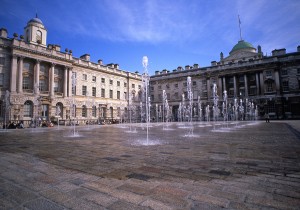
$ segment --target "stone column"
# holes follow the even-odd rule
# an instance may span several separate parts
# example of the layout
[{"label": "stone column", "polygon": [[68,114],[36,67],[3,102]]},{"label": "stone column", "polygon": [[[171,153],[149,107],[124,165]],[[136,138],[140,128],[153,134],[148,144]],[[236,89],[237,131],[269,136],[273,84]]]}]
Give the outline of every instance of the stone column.
[{"label": "stone column", "polygon": [[258,97],[260,92],[259,90],[260,88],[259,81],[259,73],[256,73],[256,93]]},{"label": "stone column", "polygon": [[247,76],[248,75],[244,74],[244,84],[245,88],[244,86],[245,90],[245,97],[248,97],[248,85]]},{"label": "stone column", "polygon": [[68,69],[68,89],[69,87],[68,92],[68,96],[71,97],[72,97],[72,69],[70,69],[72,68]]},{"label": "stone column", "polygon": [[224,75],[223,80],[223,90],[225,91],[226,90],[227,92],[226,85],[226,77]]},{"label": "stone column", "polygon": [[280,92],[280,88],[279,75],[278,70],[276,70],[274,71],[275,77],[275,81],[276,89],[276,93],[279,94]]},{"label": "stone column", "polygon": [[50,96],[53,97],[54,97],[54,69],[55,65],[53,62],[50,69]]},{"label": "stone column", "polygon": [[210,79],[207,79],[207,99],[208,101],[212,98],[211,91]]},{"label": "stone column", "polygon": [[236,99],[238,95],[237,84],[236,79],[236,75],[233,76],[234,84],[234,96]]},{"label": "stone column", "polygon": [[18,69],[18,93],[22,93],[23,91],[22,82],[23,84],[23,59],[25,58],[21,57],[20,57]]},{"label": "stone column", "polygon": [[68,95],[67,89],[68,83],[67,84],[68,78],[68,69],[69,68],[65,67],[64,72],[64,81],[63,79],[64,83],[63,88],[63,93],[64,97],[67,97]]},{"label": "stone column", "polygon": [[260,83],[261,95],[264,95],[264,91],[265,93],[264,89],[264,85],[263,74],[261,71],[260,76]]},{"label": "stone column", "polygon": [[219,95],[219,99],[222,100],[223,98],[223,94],[222,83],[222,79],[220,76],[218,79],[218,85]]},{"label": "stone column", "polygon": [[15,93],[16,91],[16,87],[17,71],[17,57],[16,55],[12,55],[11,68],[10,83],[10,91],[11,93]]},{"label": "stone column", "polygon": [[36,60],[35,70],[34,74],[35,73],[34,89],[34,91],[37,91],[34,93],[38,94],[39,92],[39,88],[36,88],[37,86],[39,87],[39,83],[40,67],[40,60]]}]

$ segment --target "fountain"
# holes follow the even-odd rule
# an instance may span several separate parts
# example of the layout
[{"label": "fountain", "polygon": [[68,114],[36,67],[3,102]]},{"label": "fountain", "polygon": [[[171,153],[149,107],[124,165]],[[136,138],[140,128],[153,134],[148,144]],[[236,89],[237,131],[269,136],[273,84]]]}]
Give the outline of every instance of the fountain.
[{"label": "fountain", "polygon": [[147,66],[148,68],[148,58],[147,56],[143,56],[142,63],[144,70],[144,72],[142,76],[142,80],[144,88],[145,98],[145,107],[146,113],[145,113],[146,123],[147,141],[147,146],[149,142],[148,136],[149,134],[150,113],[150,108],[151,106],[150,101],[150,97],[148,95],[149,84],[150,76],[149,77]]},{"label": "fountain", "polygon": [[191,137],[195,136],[194,135],[193,132],[194,128],[192,123],[193,119],[193,93],[191,87],[191,77],[187,77],[187,96],[189,101],[188,110],[187,110],[189,114],[188,117],[189,115],[188,121],[190,126],[189,127],[188,133],[184,136]]}]

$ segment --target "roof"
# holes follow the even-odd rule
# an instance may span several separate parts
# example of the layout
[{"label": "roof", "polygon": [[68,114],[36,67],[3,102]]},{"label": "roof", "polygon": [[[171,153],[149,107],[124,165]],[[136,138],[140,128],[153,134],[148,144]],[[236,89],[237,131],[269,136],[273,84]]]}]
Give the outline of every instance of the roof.
[{"label": "roof", "polygon": [[243,40],[240,40],[232,49],[229,54],[233,53],[233,52],[238,50],[245,49],[256,50],[251,43],[247,42]]}]

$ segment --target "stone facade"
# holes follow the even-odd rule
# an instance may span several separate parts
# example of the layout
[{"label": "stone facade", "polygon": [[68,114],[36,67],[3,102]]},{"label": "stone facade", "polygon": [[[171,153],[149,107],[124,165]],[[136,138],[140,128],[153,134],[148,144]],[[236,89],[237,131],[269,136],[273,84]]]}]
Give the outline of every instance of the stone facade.
[{"label": "stone facade", "polygon": [[[210,67],[199,68],[198,63],[192,67],[188,66],[184,69],[181,66],[171,72],[166,70],[156,72],[151,78],[151,98],[156,107],[162,106],[162,94],[164,90],[167,94],[168,102],[171,107],[173,120],[178,120],[178,111],[179,105],[187,101],[187,78],[189,75],[192,79],[192,90],[194,98],[193,102],[194,110],[193,116],[201,116],[198,110],[202,109],[202,116],[204,116],[205,109],[209,104],[211,108],[213,104],[213,94],[212,92],[213,84],[217,84],[217,91],[219,102],[219,107],[222,107],[224,92],[226,90],[228,97],[228,102],[233,106],[235,100],[242,101],[245,108],[249,102],[257,107],[258,114],[258,118],[262,118],[265,113],[269,113],[270,117],[274,119],[283,119],[300,118],[300,52],[298,47],[296,52],[290,53],[286,53],[286,49],[274,50],[271,56],[263,56],[260,45],[258,48],[258,52],[248,43],[241,40],[233,49],[228,57],[224,58],[221,52],[219,62],[213,61]],[[242,119],[249,119],[246,112]],[[153,109],[153,113],[164,108]],[[200,98],[201,106],[197,105]],[[201,119],[205,121],[205,116]]]},{"label": "stone facade", "polygon": [[[49,44],[46,48],[46,39],[47,33],[38,17],[30,20],[25,28],[25,32],[29,37],[21,37],[8,38],[6,29],[1,29],[0,46],[0,76],[1,109],[0,117],[2,122],[5,119],[17,121],[24,121],[28,123],[35,118],[42,120],[50,120],[55,121],[58,117],[61,122],[67,122],[74,119],[80,123],[85,123],[89,121],[105,120],[110,121],[114,120],[119,121],[126,118],[129,94],[132,93],[138,93],[141,86],[141,75],[119,69],[119,64],[112,64],[104,65],[100,59],[97,63],[91,62],[88,53],[79,58],[73,57],[71,50],[60,51],[60,46]],[[31,39],[29,35],[38,31],[40,38],[35,37]],[[138,100],[137,96],[134,101]],[[9,97],[5,96],[9,93]]]}]

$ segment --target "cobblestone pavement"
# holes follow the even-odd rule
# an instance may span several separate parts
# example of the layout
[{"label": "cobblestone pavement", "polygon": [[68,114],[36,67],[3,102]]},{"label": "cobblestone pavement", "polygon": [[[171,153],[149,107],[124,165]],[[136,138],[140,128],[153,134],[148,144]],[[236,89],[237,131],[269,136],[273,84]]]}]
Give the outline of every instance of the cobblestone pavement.
[{"label": "cobblestone pavement", "polygon": [[151,124],[148,141],[146,137],[146,129],[139,124],[134,126],[112,125],[92,127],[76,127],[75,138],[72,127],[48,128],[0,131],[0,209],[52,210],[69,209],[160,209],[300,209],[300,121],[276,121],[271,123],[259,122],[242,122],[235,124],[208,123],[194,124],[194,130],[189,129],[186,125],[174,124]]}]

